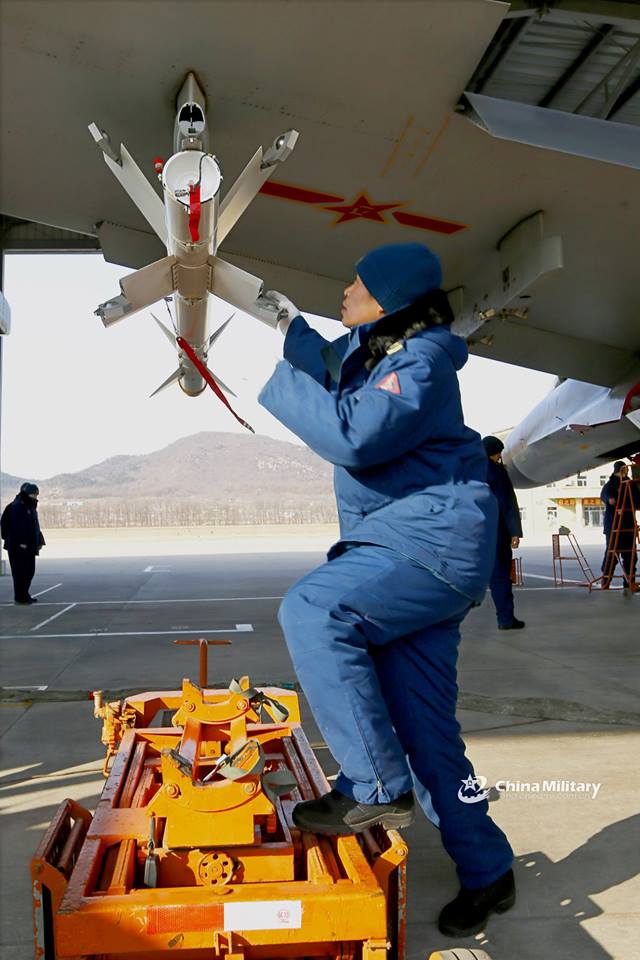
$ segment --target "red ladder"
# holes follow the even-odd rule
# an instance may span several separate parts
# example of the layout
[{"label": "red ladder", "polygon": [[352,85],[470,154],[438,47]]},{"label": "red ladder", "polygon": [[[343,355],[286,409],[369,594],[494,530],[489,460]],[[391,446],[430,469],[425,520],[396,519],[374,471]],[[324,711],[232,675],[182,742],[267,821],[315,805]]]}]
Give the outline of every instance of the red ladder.
[{"label": "red ladder", "polygon": [[[594,582],[601,582],[602,589],[607,589],[612,579],[619,578],[623,580],[623,585],[635,592],[640,588],[635,579],[635,569],[638,551],[639,528],[636,518],[635,510],[640,509],[640,480],[634,479],[630,479],[621,481],[614,513],[614,517],[602,576],[597,578]],[[632,534],[631,549],[623,551],[619,543],[621,534]],[[629,560],[630,578],[624,573],[623,554],[630,554]],[[632,520],[626,520],[631,526],[622,527],[626,513]],[[619,562],[622,574],[615,574],[615,570]]]}]

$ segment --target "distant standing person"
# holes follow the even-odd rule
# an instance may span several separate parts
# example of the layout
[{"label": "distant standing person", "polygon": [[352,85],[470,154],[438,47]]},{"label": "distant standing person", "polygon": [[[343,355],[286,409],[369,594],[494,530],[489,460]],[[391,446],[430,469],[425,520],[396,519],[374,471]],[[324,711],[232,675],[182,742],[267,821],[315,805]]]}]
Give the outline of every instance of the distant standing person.
[{"label": "distant standing person", "polygon": [[31,597],[29,591],[35,572],[36,557],[45,543],[40,527],[37,510],[39,488],[34,483],[24,482],[16,497],[3,511],[1,519],[1,535],[8,553],[14,584],[14,596],[16,604],[27,605],[37,602],[37,598]]},{"label": "distant standing person", "polygon": [[[628,465],[619,459],[613,465],[613,472],[601,490],[601,499],[605,506],[603,529],[606,542],[605,552],[602,564],[602,589],[608,589],[620,556],[624,570],[626,584],[635,591],[639,588],[635,581],[637,555],[632,558],[635,535],[635,510],[624,510],[620,520],[620,530],[617,542],[617,555],[607,571],[607,560],[616,508],[621,484],[628,479]],[[632,500],[636,510],[640,508],[636,488],[631,487]],[[606,569],[608,576],[604,576]]]},{"label": "distant standing person", "polygon": [[523,534],[518,504],[512,483],[502,461],[503,442],[495,436],[488,436],[482,439],[489,461],[487,481],[498,503],[499,513],[495,564],[490,583],[490,588],[497,615],[498,628],[502,630],[518,630],[525,627],[525,622],[516,618],[514,614],[514,602],[511,575],[512,563],[512,549],[517,549]]}]

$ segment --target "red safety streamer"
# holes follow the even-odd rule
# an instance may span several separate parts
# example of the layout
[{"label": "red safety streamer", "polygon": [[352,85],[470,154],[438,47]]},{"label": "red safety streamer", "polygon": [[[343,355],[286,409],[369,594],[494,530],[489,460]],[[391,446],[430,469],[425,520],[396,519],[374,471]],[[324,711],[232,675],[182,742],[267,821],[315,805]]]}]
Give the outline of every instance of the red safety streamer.
[{"label": "red safety streamer", "polygon": [[189,185],[189,228],[192,241],[195,243],[199,241],[199,227],[201,211],[200,192],[200,181],[199,183]]},{"label": "red safety streamer", "polygon": [[230,411],[238,422],[251,432],[255,433],[254,429],[234,411],[223,392],[219,387],[204,363],[199,358],[189,343],[183,337],[177,337],[176,341],[178,346],[184,351],[216,395]]}]

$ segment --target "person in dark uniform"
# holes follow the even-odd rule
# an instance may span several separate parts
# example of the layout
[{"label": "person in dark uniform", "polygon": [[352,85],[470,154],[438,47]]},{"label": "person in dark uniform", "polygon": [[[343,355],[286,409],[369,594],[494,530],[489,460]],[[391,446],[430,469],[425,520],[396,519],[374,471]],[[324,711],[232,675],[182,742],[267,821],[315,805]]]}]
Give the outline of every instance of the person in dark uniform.
[{"label": "person in dark uniform", "polygon": [[[625,509],[622,513],[617,544],[617,556],[607,567],[607,560],[616,508],[621,485],[628,478],[628,465],[619,460],[614,463],[613,472],[601,490],[601,499],[605,506],[603,529],[606,541],[606,546],[601,568],[603,574],[602,589],[608,589],[620,556],[625,576],[625,585],[630,587],[634,592],[639,589],[635,581],[637,554],[634,556],[633,546],[635,537],[635,510]],[[640,500],[637,487],[633,484],[631,488],[632,500],[636,510],[640,508]]]},{"label": "person in dark uniform", "polygon": [[499,513],[495,563],[490,583],[490,588],[497,615],[498,628],[502,630],[517,630],[525,627],[525,622],[516,618],[514,614],[514,602],[511,577],[512,561],[512,549],[517,549],[523,534],[518,504],[511,480],[501,460],[504,444],[496,436],[488,436],[482,439],[489,460],[487,481],[498,503]]},{"label": "person in dark uniform", "polygon": [[39,489],[34,483],[24,482],[16,497],[3,511],[1,519],[1,536],[8,554],[13,578],[15,604],[28,605],[37,602],[37,598],[31,597],[29,591],[35,572],[36,557],[45,543],[39,524],[37,509]]}]

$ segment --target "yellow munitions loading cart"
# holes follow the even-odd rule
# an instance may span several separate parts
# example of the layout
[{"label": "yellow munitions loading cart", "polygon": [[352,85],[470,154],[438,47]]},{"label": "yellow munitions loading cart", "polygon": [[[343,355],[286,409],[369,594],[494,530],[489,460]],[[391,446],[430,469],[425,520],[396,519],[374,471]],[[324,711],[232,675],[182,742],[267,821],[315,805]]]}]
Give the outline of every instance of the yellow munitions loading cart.
[{"label": "yellow munitions loading cart", "polygon": [[[108,704],[99,692],[95,694],[95,714],[103,720],[107,780],[93,816],[74,801],[63,802],[31,862],[36,960],[95,957],[105,960],[160,960],[178,951],[189,960],[283,960],[320,957],[335,960],[400,960],[404,957],[406,844],[396,831],[376,827],[357,836],[328,838],[300,832],[292,825],[291,810],[297,802],[324,794],[329,787],[301,727],[297,694],[281,688],[254,689],[246,676],[226,689],[209,689],[206,678],[206,644],[201,640],[200,685],[184,679],[181,691],[149,692]],[[171,726],[153,726],[170,715]]]}]

